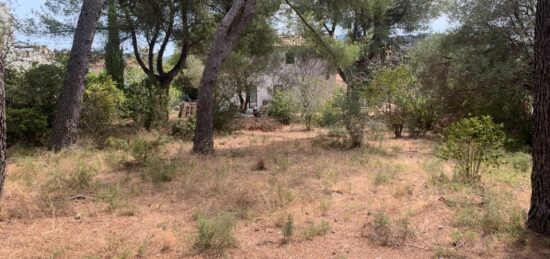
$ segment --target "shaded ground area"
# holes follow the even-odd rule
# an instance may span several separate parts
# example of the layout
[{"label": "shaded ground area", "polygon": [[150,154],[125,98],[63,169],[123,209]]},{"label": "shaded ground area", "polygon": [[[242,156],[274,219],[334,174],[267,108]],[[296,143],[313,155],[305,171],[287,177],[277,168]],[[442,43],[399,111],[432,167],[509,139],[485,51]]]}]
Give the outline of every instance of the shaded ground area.
[{"label": "shaded ground area", "polygon": [[[437,141],[426,139],[394,139],[388,136],[382,141],[371,140],[366,148],[354,150],[343,150],[322,145],[323,131],[303,132],[301,125],[294,125],[272,133],[242,131],[216,138],[217,153],[211,157],[194,156],[189,153],[191,143],[168,139],[159,140],[159,133],[142,133],[127,137],[132,144],[128,147],[122,142],[102,150],[85,146],[73,153],[51,154],[42,150],[12,149],[5,195],[0,204],[0,253],[3,258],[174,258],[182,257],[281,258],[548,258],[550,254],[549,240],[526,233],[523,226],[530,196],[529,179],[529,158],[522,154],[506,154],[499,168],[492,168],[484,177],[482,186],[469,186],[452,181],[452,165],[437,159],[433,152]],[[236,220],[234,235],[236,242],[220,250],[201,249],[197,245],[200,218],[213,218],[225,212]],[[283,233],[290,224],[292,234],[285,239]],[[143,139],[143,148],[136,139]]]}]

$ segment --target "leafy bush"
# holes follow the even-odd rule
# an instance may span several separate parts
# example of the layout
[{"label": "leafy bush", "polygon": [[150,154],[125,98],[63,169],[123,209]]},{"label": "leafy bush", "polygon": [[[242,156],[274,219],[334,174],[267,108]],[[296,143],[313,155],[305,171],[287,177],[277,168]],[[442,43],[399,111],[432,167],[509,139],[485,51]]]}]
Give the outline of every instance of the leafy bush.
[{"label": "leafy bush", "polygon": [[459,179],[468,182],[478,182],[481,178],[482,166],[488,166],[496,163],[500,154],[500,150],[503,146],[505,142],[505,134],[503,131],[503,125],[494,123],[491,117],[487,116],[479,117],[466,118],[454,124],[447,130],[444,141],[438,153],[442,158],[455,160],[457,169],[456,173]]},{"label": "leafy bush", "polygon": [[190,118],[187,120],[179,120],[174,123],[171,128],[171,132],[172,136],[176,137],[182,140],[187,141],[194,139],[196,123],[194,118]]},{"label": "leafy bush", "polygon": [[364,110],[366,99],[365,101],[364,94],[358,89],[356,89],[346,93],[342,91],[336,92],[334,98],[329,102],[325,106],[322,110],[321,116],[318,120],[321,125],[330,128],[332,133],[341,133],[341,128],[346,130],[349,140],[349,146],[352,148],[356,148],[361,146],[363,141],[364,133],[367,123],[368,115],[365,109]]},{"label": "leafy bush", "polygon": [[124,98],[122,91],[117,88],[117,84],[110,77],[106,76],[88,84],[84,93],[84,99],[82,113],[81,125],[87,129],[94,133],[102,133],[105,129],[119,114],[119,110],[123,102]]},{"label": "leafy bush", "polygon": [[126,98],[123,105],[123,109],[125,117],[132,119],[137,126],[150,130],[163,124],[162,118],[167,112],[168,107],[167,107],[169,96],[166,96],[168,93],[162,89],[155,82],[151,82],[148,78],[141,81],[132,83],[126,91]]},{"label": "leafy bush", "polygon": [[364,133],[368,117],[364,109],[365,105],[364,103],[365,101],[362,92],[356,89],[339,98],[339,106],[341,107],[343,114],[343,123],[348,133],[350,140],[351,148],[357,148],[361,146],[363,141]]},{"label": "leafy bush", "polygon": [[47,118],[48,126],[52,124],[58,104],[59,96],[62,90],[65,72],[65,68],[54,65],[39,65],[32,68],[22,74],[15,72],[10,72],[6,81],[6,104],[8,108],[20,109],[25,108],[33,109]]},{"label": "leafy bush", "polygon": [[137,138],[136,138],[130,142],[130,151],[135,160],[139,163],[148,163],[150,158],[154,157],[157,148],[160,144],[159,140],[155,141],[152,141],[139,137]]},{"label": "leafy bush", "polygon": [[48,134],[48,122],[47,117],[34,109],[26,108],[22,108],[20,109],[7,109],[6,115],[7,119],[7,134],[9,143],[11,144],[19,142],[36,145],[44,144]]},{"label": "leafy bush", "polygon": [[194,246],[197,249],[201,252],[223,252],[225,249],[233,247],[237,244],[237,241],[233,234],[236,222],[234,216],[228,213],[222,213],[212,218],[200,217],[198,220],[198,228],[199,226],[198,236]]},{"label": "leafy bush", "polygon": [[294,103],[291,97],[288,92],[282,91],[276,91],[270,104],[268,108],[268,112],[269,116],[276,118],[279,122],[285,125],[290,124],[292,117],[296,110]]}]

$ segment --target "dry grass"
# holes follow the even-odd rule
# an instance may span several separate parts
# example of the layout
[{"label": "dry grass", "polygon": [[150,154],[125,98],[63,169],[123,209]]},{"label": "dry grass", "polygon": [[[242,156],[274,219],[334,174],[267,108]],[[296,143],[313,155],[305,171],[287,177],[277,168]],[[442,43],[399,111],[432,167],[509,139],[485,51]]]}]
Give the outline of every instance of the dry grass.
[{"label": "dry grass", "polygon": [[[196,257],[215,254],[238,258],[270,257],[343,258],[374,257],[391,258],[470,257],[544,257],[541,240],[534,238],[524,231],[522,224],[529,199],[528,159],[523,155],[511,155],[499,170],[493,170],[483,181],[486,188],[467,186],[452,181],[450,165],[435,159],[433,152],[436,142],[424,139],[376,139],[372,146],[357,150],[345,150],[317,144],[318,136],[325,131],[302,132],[303,125],[293,125],[276,132],[256,132],[242,131],[216,138],[217,153],[209,158],[189,154],[190,143],[160,137],[160,133],[141,133],[125,136],[132,141],[118,141],[102,151],[84,145],[74,152],[54,154],[42,150],[10,149],[6,192],[0,204],[0,253],[5,258],[62,258],[97,257],[101,258]],[[233,228],[224,228],[224,218],[231,218]]]}]

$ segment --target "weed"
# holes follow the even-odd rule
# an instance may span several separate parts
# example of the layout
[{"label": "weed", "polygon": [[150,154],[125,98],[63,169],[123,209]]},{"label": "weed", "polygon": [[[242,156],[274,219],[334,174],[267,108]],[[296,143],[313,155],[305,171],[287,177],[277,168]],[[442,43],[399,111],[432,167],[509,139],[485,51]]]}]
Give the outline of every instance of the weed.
[{"label": "weed", "polygon": [[156,157],[150,158],[148,163],[143,172],[142,177],[147,180],[150,180],[153,184],[158,185],[162,183],[169,182],[173,181],[180,173],[180,169],[187,167],[180,167],[177,163],[173,163],[169,161],[166,161],[159,157],[155,156]]},{"label": "weed", "polygon": [[141,243],[139,246],[137,250],[136,257],[145,257],[145,255],[149,246],[151,242],[152,237],[148,235]]},{"label": "weed", "polygon": [[322,236],[327,234],[330,229],[330,226],[327,220],[322,220],[319,224],[315,224],[314,222],[309,223],[308,227],[305,229],[304,233],[304,237],[306,240],[310,240],[317,236]]},{"label": "weed", "polygon": [[328,211],[330,207],[330,203],[327,201],[321,201],[320,206],[321,214],[322,216],[326,216]]},{"label": "weed", "polygon": [[236,224],[234,216],[228,213],[221,213],[212,218],[200,217],[198,220],[198,228],[199,226],[198,235],[194,247],[201,252],[213,252],[220,253],[229,248],[236,246],[237,241],[233,233]]},{"label": "weed", "polygon": [[284,243],[288,243],[292,237],[292,236],[294,232],[294,222],[293,218],[291,214],[289,214],[286,222],[282,228],[283,239]]},{"label": "weed", "polygon": [[99,198],[107,204],[106,208],[106,212],[113,213],[118,209],[125,203],[125,199],[122,196],[121,191],[119,186],[114,186],[104,185],[99,194]]},{"label": "weed", "polygon": [[378,211],[374,213],[373,220],[370,225],[370,231],[364,235],[381,244],[385,246],[397,246],[402,245],[409,239],[414,238],[414,231],[411,226],[407,218],[402,218],[397,221],[394,226],[394,223],[387,215],[384,211]]},{"label": "weed", "polygon": [[530,154],[525,153],[521,152],[517,152],[510,155],[507,159],[510,164],[512,168],[521,173],[527,173],[531,170],[532,166],[532,158]]}]

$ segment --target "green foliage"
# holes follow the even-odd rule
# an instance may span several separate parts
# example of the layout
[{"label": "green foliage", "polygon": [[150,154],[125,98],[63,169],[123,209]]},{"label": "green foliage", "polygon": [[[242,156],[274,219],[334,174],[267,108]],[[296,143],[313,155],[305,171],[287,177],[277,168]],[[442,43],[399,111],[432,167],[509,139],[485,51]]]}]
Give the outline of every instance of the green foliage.
[{"label": "green foliage", "polygon": [[118,88],[123,90],[124,86],[124,63],[123,52],[121,48],[120,36],[118,20],[117,15],[117,5],[115,0],[108,0],[108,35],[106,44],[105,49],[105,68],[108,75],[115,81]]},{"label": "green foliage", "polygon": [[229,248],[233,247],[238,243],[234,236],[235,218],[231,213],[221,213],[216,216],[211,218],[201,217],[198,220],[198,235],[194,245],[195,248],[201,252],[211,252],[220,253]]},{"label": "green foliage", "polygon": [[329,127],[333,133],[340,133],[340,128],[344,128],[347,133],[349,140],[349,147],[354,148],[360,147],[363,143],[363,139],[368,120],[368,115],[365,108],[366,100],[362,91],[358,89],[349,89],[348,92],[338,91],[334,94],[333,99],[326,104],[321,113],[321,117],[318,119],[321,125]]},{"label": "green foliage", "polygon": [[290,124],[293,116],[296,111],[295,105],[289,92],[285,91],[276,91],[270,104],[269,103],[268,112],[269,116],[276,118],[279,122],[286,125]]},{"label": "green foliage", "polygon": [[28,108],[15,109],[9,108],[6,113],[7,137],[8,143],[13,144],[19,142],[28,144],[37,145],[44,144],[49,132],[47,117],[34,109]]},{"label": "green foliage", "polygon": [[163,138],[159,138],[155,140],[150,140],[140,137],[136,137],[131,141],[129,146],[130,152],[134,158],[138,163],[144,164],[148,163],[151,158],[155,157],[158,147],[166,143]]},{"label": "green foliage", "polygon": [[326,235],[330,230],[330,225],[328,221],[324,220],[323,219],[320,223],[316,224],[313,222],[309,223],[307,227],[304,232],[304,238],[307,240],[312,240],[314,237]]},{"label": "green foliage", "polygon": [[532,157],[530,154],[522,152],[518,152],[511,155],[507,158],[507,162],[516,170],[522,173],[528,173],[532,168]]},{"label": "green foliage", "polygon": [[293,218],[291,214],[289,214],[287,218],[287,220],[282,229],[282,232],[285,243],[286,242],[290,241],[291,238],[294,232],[294,222]]},{"label": "green foliage", "polygon": [[172,136],[176,137],[182,140],[187,141],[191,140],[194,138],[196,123],[194,118],[190,118],[187,120],[179,120],[172,124],[171,131]]},{"label": "green foliage", "polygon": [[92,76],[88,80],[89,83],[85,89],[81,120],[81,126],[92,132],[102,134],[105,129],[111,124],[120,113],[120,108],[124,101],[124,96],[121,90],[117,88],[116,82],[112,80],[109,76],[101,75],[96,78]]},{"label": "green foliage", "polygon": [[370,225],[370,229],[371,233],[367,236],[385,246],[398,246],[402,245],[409,239],[414,238],[415,234],[407,218],[402,218],[396,221],[391,220],[391,218],[383,211],[376,211],[373,216],[374,217]]},{"label": "green foliage", "polygon": [[503,146],[505,142],[505,134],[503,131],[503,125],[495,124],[491,117],[487,116],[479,117],[466,118],[452,125],[446,132],[444,141],[438,153],[438,155],[445,159],[453,159],[456,163],[457,171],[456,171],[458,179],[468,182],[478,182],[481,178],[482,166],[487,166],[495,164],[500,154],[500,150]]},{"label": "green foliage", "polygon": [[152,82],[148,79],[144,79],[141,81],[131,83],[126,93],[126,97],[123,108],[125,116],[131,118],[137,126],[150,130],[161,125],[163,114],[167,113],[168,106],[169,93],[163,89],[160,88],[157,83]]},{"label": "green foliage", "polygon": [[477,115],[489,115],[498,123],[504,123],[506,134],[524,144],[531,143],[532,125],[532,88],[534,84],[533,55],[536,1],[523,1],[519,3],[504,3],[503,1],[479,0],[466,3],[459,1],[450,1],[450,14],[459,26],[449,33],[430,37],[422,41],[409,51],[413,72],[423,87],[430,96],[431,108],[438,111],[444,118],[460,118],[468,114]]},{"label": "green foliage", "polygon": [[6,80],[6,104],[7,108],[29,108],[39,112],[47,118],[48,126],[52,124],[58,104],[59,95],[62,89],[64,80],[65,68],[54,65],[37,65],[22,74],[15,71],[9,71]]},{"label": "green foliage", "polygon": [[344,98],[340,97],[339,101],[339,105],[342,111],[343,118],[343,123],[348,133],[350,140],[351,148],[357,148],[362,146],[363,138],[366,125],[367,121],[367,115],[364,109],[365,105],[365,100],[362,93],[358,89],[353,89],[346,94]]},{"label": "green foliage", "polygon": [[157,156],[153,156],[152,158],[148,158],[147,162],[147,166],[145,169],[143,176],[146,180],[150,180],[153,184],[158,185],[162,183],[171,182],[178,174],[178,170],[183,170],[177,163],[173,163],[166,161],[161,158]]}]

